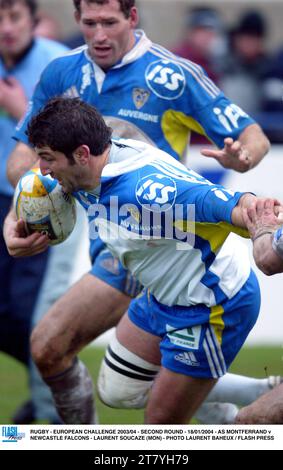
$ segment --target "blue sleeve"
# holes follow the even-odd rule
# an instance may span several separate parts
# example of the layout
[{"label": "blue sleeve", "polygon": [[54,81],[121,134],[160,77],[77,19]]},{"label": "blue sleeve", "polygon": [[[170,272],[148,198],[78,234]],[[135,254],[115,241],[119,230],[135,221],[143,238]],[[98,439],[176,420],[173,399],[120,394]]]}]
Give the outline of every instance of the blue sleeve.
[{"label": "blue sleeve", "polygon": [[255,121],[251,118],[238,106],[230,101],[212,81],[201,67],[187,61],[186,65],[184,69],[186,77],[186,92],[181,98],[181,105],[185,114],[188,114],[188,108],[190,108],[191,117],[200,124],[208,138],[220,148],[224,147],[224,139],[229,136],[236,140],[241,133],[248,125],[253,124]]},{"label": "blue sleeve", "polygon": [[199,204],[199,210],[197,207],[196,213],[196,217],[197,221],[210,222],[215,222],[217,223],[222,221],[232,224],[231,218],[232,212],[237,205],[240,199],[244,193],[238,192],[234,192],[226,189],[220,185],[212,185],[203,195],[201,204]]},{"label": "blue sleeve", "polygon": [[243,130],[248,126],[256,122],[251,118],[238,106],[229,100],[221,93],[214,101],[203,108],[201,108],[196,111],[197,121],[201,124],[210,140],[216,144],[220,148],[224,148],[224,138],[231,137],[235,140],[239,137]]},{"label": "blue sleeve", "polygon": [[60,80],[56,78],[56,68],[54,65],[54,61],[52,61],[45,69],[42,73],[39,81],[36,87],[32,98],[30,102],[27,110],[25,115],[19,123],[16,128],[13,137],[15,140],[24,142],[24,143],[28,144],[28,138],[25,132],[26,132],[27,126],[32,116],[38,113],[41,108],[46,104],[49,99],[55,96],[59,96],[61,94],[60,85]]},{"label": "blue sleeve", "polygon": [[231,217],[233,209],[237,206],[239,200],[244,193],[231,191],[220,185],[213,184],[201,177],[199,177],[199,183],[196,176],[196,182],[191,182],[185,181],[181,183],[177,181],[177,193],[176,204],[181,204],[184,208],[184,214],[186,213],[185,206],[188,205],[194,205],[194,214],[196,222],[211,223],[226,222],[231,224]]}]

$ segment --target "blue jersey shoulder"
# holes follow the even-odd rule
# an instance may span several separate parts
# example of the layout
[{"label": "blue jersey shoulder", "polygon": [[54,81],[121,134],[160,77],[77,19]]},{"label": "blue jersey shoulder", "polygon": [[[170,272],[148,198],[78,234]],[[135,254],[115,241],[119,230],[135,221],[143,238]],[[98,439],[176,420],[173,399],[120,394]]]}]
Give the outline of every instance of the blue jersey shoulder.
[{"label": "blue jersey shoulder", "polygon": [[[50,76],[59,76],[61,80],[63,77],[67,77],[69,73],[73,74],[74,71],[79,70],[84,64],[88,62],[85,53],[87,46],[82,46],[78,48],[67,52],[59,57],[56,58],[50,62],[43,72],[41,80],[47,82]],[[56,85],[56,81],[54,84]]]}]

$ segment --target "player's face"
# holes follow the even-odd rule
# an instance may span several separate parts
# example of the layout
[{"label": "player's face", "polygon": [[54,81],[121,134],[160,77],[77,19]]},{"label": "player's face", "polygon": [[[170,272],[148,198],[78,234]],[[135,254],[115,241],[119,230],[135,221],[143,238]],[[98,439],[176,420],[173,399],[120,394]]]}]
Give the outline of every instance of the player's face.
[{"label": "player's face", "polygon": [[32,41],[34,23],[29,8],[20,0],[13,5],[13,6],[5,8],[0,8],[0,54],[6,59],[17,57],[22,54]]},{"label": "player's face", "polygon": [[129,18],[126,18],[124,14],[120,9],[120,3],[116,0],[111,0],[107,3],[102,5],[94,3],[88,4],[83,0],[81,2],[81,12],[76,14],[76,19],[84,36],[85,41],[88,46],[89,55],[102,69],[106,70],[121,60],[124,55],[133,47],[135,42],[134,31],[138,21],[137,12],[135,6],[131,10]]},{"label": "player's face", "polygon": [[36,151],[40,160],[40,168],[41,172],[44,176],[49,174],[52,178],[57,179],[59,183],[62,187],[65,192],[72,192],[76,191],[80,189],[84,189],[84,185],[85,177],[83,169],[77,164],[69,159],[61,152],[51,150],[49,147],[43,147],[36,149]]}]

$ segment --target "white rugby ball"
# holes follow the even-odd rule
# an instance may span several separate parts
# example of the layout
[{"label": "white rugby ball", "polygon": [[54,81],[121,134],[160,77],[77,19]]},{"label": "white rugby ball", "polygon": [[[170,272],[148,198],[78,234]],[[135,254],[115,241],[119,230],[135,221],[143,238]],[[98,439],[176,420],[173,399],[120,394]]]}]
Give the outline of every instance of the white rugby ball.
[{"label": "white rugby ball", "polygon": [[24,174],[19,181],[14,193],[14,206],[18,219],[24,219],[27,233],[39,232],[47,234],[50,240],[49,245],[55,245],[61,243],[70,235],[74,228],[76,221],[76,203],[73,196],[64,192],[60,184],[49,175],[45,176],[42,175],[39,168],[35,168]]}]

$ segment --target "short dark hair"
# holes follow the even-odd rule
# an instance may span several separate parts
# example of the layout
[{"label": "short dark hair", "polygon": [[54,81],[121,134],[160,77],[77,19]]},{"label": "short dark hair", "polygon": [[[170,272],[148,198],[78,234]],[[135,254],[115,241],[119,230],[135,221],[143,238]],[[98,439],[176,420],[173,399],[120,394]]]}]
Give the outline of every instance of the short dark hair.
[{"label": "short dark hair", "polygon": [[33,17],[36,15],[37,9],[38,7],[37,0],[0,0],[0,9],[9,8],[13,7],[15,3],[22,3],[26,5],[29,8],[30,12]]},{"label": "short dark hair", "polygon": [[28,126],[27,133],[30,143],[37,148],[47,146],[54,151],[58,151],[64,153],[69,160],[73,161],[73,152],[81,145],[87,145],[92,155],[97,156],[102,154],[111,142],[112,129],[106,125],[101,115],[94,107],[89,105],[78,98],[66,98],[58,97],[50,100],[45,106],[37,115],[33,117]]},{"label": "short dark hair", "polygon": [[[130,15],[130,11],[133,6],[135,6],[135,0],[117,0],[120,5],[121,10],[124,14],[127,19]],[[86,0],[84,1],[88,4],[93,3],[100,4],[100,5],[109,3],[109,0]],[[76,10],[80,13],[81,11],[80,7],[81,5],[81,1],[83,0],[73,0],[74,6]]]}]

